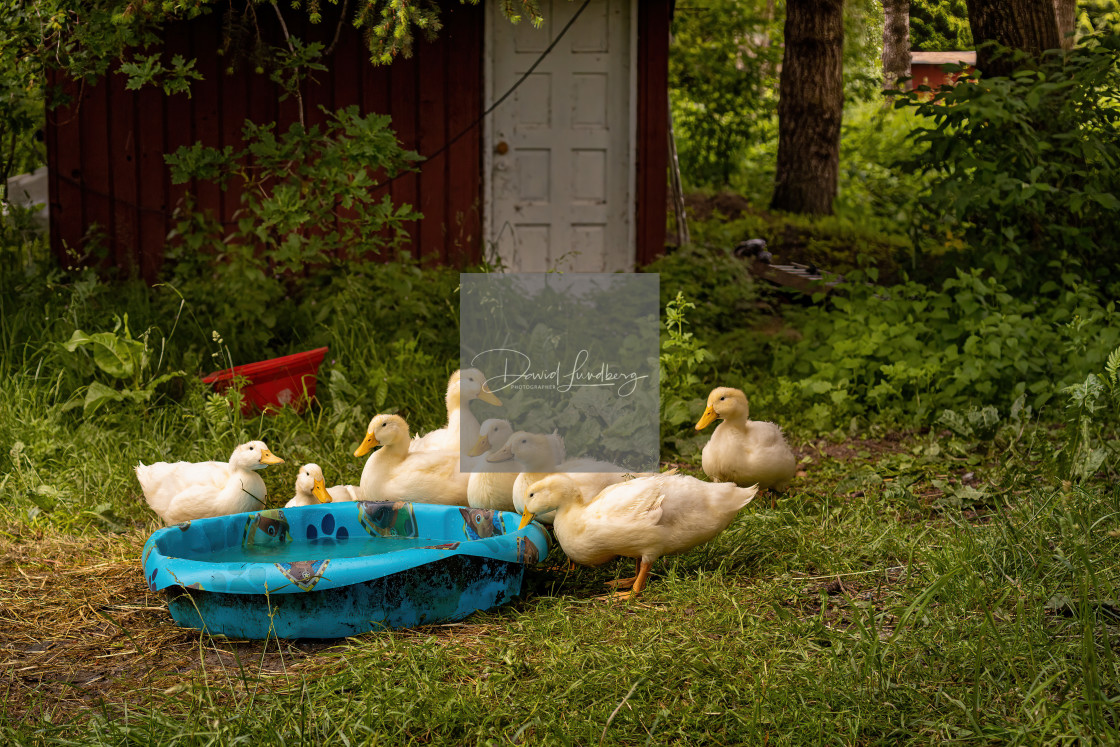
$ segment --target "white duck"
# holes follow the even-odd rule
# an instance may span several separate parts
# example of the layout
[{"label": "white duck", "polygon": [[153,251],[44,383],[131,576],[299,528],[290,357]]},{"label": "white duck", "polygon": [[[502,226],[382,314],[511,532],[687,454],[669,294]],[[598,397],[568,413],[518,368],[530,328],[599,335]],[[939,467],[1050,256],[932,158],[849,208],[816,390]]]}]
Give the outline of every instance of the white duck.
[{"label": "white duck", "polygon": [[553,529],[556,539],[571,561],[595,567],[619,556],[636,558],[637,576],[613,583],[620,587],[630,586],[630,598],[644,590],[652,562],[664,555],[682,553],[712,539],[733,521],[738,511],[750,502],[757,493],[757,487],[740,488],[730,483],[708,483],[689,476],[668,473],[631,480],[610,486],[588,501],[569,476],[560,474],[547,477],[530,486],[521,527],[528,525],[535,515],[555,510]]},{"label": "white duck", "polygon": [[355,452],[355,456],[362,456],[378,445],[382,447],[368,458],[360,479],[360,499],[371,501],[409,501],[450,505],[467,506],[467,487],[469,474],[458,471],[459,449],[442,451],[432,450],[410,451],[409,429],[405,420],[399,416],[380,414],[371,420],[365,439]]},{"label": "white duck", "polygon": [[332,501],[332,497],[328,492],[325,486],[325,480],[322,470],[317,464],[310,463],[303,466],[298,473],[295,483],[295,496],[285,504],[285,508],[290,508],[313,505]]},{"label": "white duck", "polygon": [[169,525],[197,519],[243,512],[264,508],[267,495],[266,486],[257,472],[269,465],[283,463],[283,459],[274,455],[261,440],[238,445],[227,462],[210,461],[197,463],[183,462],[158,462],[147,466],[141,463],[134,470],[149,506]]},{"label": "white duck", "polygon": [[[529,486],[548,475],[555,473],[566,473],[577,486],[585,498],[589,500],[609,485],[623,481],[630,475],[616,465],[607,462],[585,458],[572,459],[557,463],[555,444],[551,441],[554,437],[520,431],[511,435],[503,448],[485,457],[490,462],[516,460],[523,469],[514,482],[512,493],[513,509],[518,513],[523,513]],[[538,520],[550,524],[555,512],[547,511],[538,515]]]},{"label": "white duck", "polygon": [[[471,471],[468,480],[467,497],[468,505],[473,508],[492,509],[507,511],[513,511],[512,491],[517,472],[487,471]],[[470,457],[477,458],[485,454],[496,453],[504,446],[513,432],[509,421],[501,419],[488,419],[481,424],[479,437],[475,445],[468,453]],[[490,463],[482,460],[487,467],[495,467]]]},{"label": "white duck", "polygon": [[450,378],[445,399],[448,417],[447,426],[412,440],[411,451],[432,450],[442,451],[451,450],[458,452],[463,448],[462,444],[474,444],[479,437],[480,424],[468,406],[471,401],[478,399],[496,406],[501,406],[501,402],[490,390],[486,382],[486,377],[480,370],[472,368],[455,371]]},{"label": "white duck", "polygon": [[796,459],[779,426],[773,423],[749,420],[749,403],[743,392],[732,388],[720,387],[712,390],[707,400],[706,410],[696,425],[696,430],[702,430],[718,417],[723,419],[702,451],[702,468],[707,476],[717,482],[733,482],[742,487],[757,484],[761,490],[769,488],[779,492],[785,491],[796,474]]}]

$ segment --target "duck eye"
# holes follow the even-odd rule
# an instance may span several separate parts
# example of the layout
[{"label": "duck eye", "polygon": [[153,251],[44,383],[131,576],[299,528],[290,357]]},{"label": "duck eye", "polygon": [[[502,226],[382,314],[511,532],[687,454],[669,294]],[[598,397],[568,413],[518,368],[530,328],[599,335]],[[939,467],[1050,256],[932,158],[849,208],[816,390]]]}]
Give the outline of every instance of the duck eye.
[{"label": "duck eye", "polygon": [[726,398],[727,397],[722,397],[721,396],[720,401],[724,401]]}]

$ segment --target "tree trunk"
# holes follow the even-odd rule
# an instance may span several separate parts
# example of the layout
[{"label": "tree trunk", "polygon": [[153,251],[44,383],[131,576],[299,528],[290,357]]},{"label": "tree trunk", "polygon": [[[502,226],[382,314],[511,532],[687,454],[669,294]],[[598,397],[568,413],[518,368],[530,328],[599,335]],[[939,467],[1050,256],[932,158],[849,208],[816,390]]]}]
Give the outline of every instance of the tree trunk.
[{"label": "tree trunk", "polygon": [[1062,49],[1067,51],[1073,47],[1076,22],[1076,0],[1053,0],[1057,26]]},{"label": "tree trunk", "polygon": [[843,0],[786,0],[785,41],[778,105],[779,135],[775,189],[771,204],[771,209],[817,215],[831,214],[837,190],[839,145],[843,102],[842,67],[843,29]]},{"label": "tree trunk", "polygon": [[883,73],[883,89],[887,90],[896,88],[898,79],[911,75],[911,56],[909,40],[909,0],[883,0],[885,19],[883,34],[883,51],[882,55]]},{"label": "tree trunk", "polygon": [[1053,0],[967,0],[968,15],[977,49],[977,68],[986,76],[1008,76],[1022,64],[1006,55],[993,59],[992,49],[984,46],[984,42],[994,41],[1004,46],[1027,53],[1031,58],[1038,58],[1044,50],[1058,48],[1061,44]]}]

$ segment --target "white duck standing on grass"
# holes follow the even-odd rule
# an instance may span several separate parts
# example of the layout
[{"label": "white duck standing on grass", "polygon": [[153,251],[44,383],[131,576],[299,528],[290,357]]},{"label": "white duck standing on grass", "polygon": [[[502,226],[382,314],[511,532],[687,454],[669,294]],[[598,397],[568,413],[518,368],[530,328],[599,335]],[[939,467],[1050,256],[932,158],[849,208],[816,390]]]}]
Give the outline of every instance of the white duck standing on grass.
[{"label": "white duck standing on grass", "polygon": [[778,492],[785,491],[796,474],[796,459],[779,426],[770,422],[749,420],[749,403],[743,392],[735,388],[719,387],[710,392],[705,410],[695,429],[702,430],[717,418],[723,419],[702,451],[702,468],[707,476],[717,482],[733,482],[742,487],[758,484],[759,489],[771,489]]},{"label": "white duck standing on grass", "polygon": [[480,370],[472,368],[455,371],[450,378],[445,399],[448,417],[447,426],[412,440],[411,451],[432,450],[442,451],[451,450],[459,452],[463,443],[474,444],[480,435],[480,424],[470,409],[469,403],[477,398],[496,406],[501,406],[501,401],[490,390],[486,382],[486,377]]},{"label": "white duck standing on grass", "polygon": [[316,464],[310,463],[301,467],[295,482],[295,496],[285,504],[285,508],[291,508],[331,502],[332,496],[328,494],[322,469]]},{"label": "white duck standing on grass", "polygon": [[583,565],[598,566],[618,556],[634,558],[637,562],[637,576],[611,583],[621,588],[630,587],[629,598],[644,590],[653,561],[664,555],[683,553],[712,539],[727,527],[757,493],[758,487],[740,488],[731,483],[710,483],[688,476],[666,473],[630,480],[609,486],[591,500],[586,499],[576,484],[565,474],[550,475],[530,486],[521,525],[525,526],[538,514],[555,510],[553,526],[555,537],[570,560]]},{"label": "white duck standing on grass", "polygon": [[169,525],[197,519],[263,509],[267,495],[265,483],[257,472],[269,465],[284,463],[282,459],[274,455],[262,441],[253,441],[240,445],[234,450],[228,462],[209,461],[196,463],[184,462],[158,462],[147,466],[141,463],[134,469],[149,506]]},{"label": "white duck standing on grass", "polygon": [[355,456],[363,456],[376,446],[382,447],[368,458],[360,479],[361,499],[371,501],[408,501],[449,505],[467,506],[467,489],[469,474],[459,471],[459,450],[436,451],[432,450],[410,451],[409,428],[401,416],[380,414],[372,418],[365,439],[355,452]]},{"label": "white duck standing on grass", "polygon": [[[556,473],[566,473],[588,501],[609,485],[623,481],[630,475],[616,465],[604,461],[582,458],[567,460],[557,463],[557,450],[553,440],[559,436],[548,436],[520,431],[511,435],[503,448],[487,456],[487,461],[496,462],[516,460],[523,469],[513,484],[512,495],[514,511],[523,513],[529,486],[548,475]],[[546,511],[538,514],[538,520],[547,523],[552,523],[555,511]]]}]

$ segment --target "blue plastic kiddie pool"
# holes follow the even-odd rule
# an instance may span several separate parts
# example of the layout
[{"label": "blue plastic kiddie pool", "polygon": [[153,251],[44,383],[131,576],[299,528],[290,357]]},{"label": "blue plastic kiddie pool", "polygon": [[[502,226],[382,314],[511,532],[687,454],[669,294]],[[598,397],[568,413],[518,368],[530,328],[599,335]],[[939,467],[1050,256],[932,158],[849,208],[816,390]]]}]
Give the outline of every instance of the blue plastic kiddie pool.
[{"label": "blue plastic kiddie pool", "polygon": [[525,568],[546,558],[549,549],[547,533],[535,523],[518,531],[520,517],[515,513],[405,502],[345,502],[236,514],[192,521],[158,530],[146,542],[141,561],[151,591],[165,590],[171,615],[179,625],[236,638],[338,638],[374,630],[450,621],[506,603],[520,593]]}]

